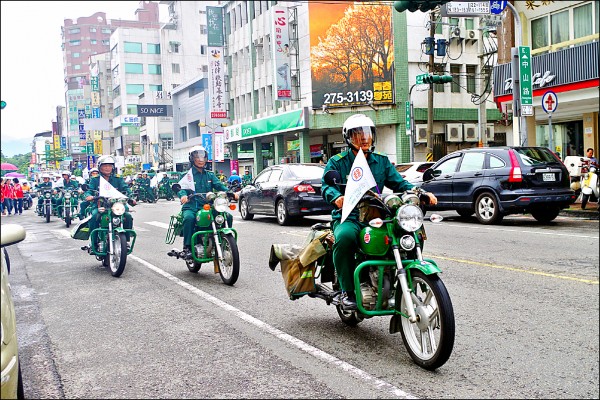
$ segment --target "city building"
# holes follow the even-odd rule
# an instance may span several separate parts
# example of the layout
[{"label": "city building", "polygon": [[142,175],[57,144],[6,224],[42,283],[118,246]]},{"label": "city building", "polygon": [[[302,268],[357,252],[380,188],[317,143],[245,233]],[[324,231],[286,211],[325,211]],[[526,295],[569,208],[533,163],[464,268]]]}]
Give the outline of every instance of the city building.
[{"label": "city building", "polygon": [[494,100],[500,110],[514,115],[512,71],[510,60],[510,49],[515,46],[520,37],[522,46],[530,47],[533,97],[532,116],[523,117],[524,123],[519,127],[518,118],[513,118],[513,142],[518,143],[521,133],[526,145],[549,147],[562,158],[572,155],[584,156],[586,149],[592,147],[597,155],[599,148],[598,116],[600,80],[598,62],[599,57],[600,5],[598,1],[530,1],[513,3],[520,16],[521,31],[513,34],[512,14],[508,11],[505,19],[508,23],[499,34],[501,45],[499,63],[494,69]]}]

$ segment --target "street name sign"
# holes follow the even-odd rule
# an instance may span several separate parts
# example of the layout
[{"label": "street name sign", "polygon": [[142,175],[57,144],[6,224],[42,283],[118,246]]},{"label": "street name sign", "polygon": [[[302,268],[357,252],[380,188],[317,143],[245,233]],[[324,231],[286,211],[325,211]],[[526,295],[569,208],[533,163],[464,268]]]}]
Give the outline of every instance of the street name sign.
[{"label": "street name sign", "polygon": [[526,46],[519,46],[519,68],[520,88],[521,110],[521,116],[533,116],[533,92],[532,85],[531,62],[531,56],[530,47]]}]

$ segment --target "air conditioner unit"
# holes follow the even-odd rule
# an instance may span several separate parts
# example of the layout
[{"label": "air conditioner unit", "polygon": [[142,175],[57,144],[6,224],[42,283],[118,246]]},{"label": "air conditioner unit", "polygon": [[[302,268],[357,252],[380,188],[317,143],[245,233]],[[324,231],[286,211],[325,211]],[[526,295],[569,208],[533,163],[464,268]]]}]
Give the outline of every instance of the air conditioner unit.
[{"label": "air conditioner unit", "polygon": [[450,124],[446,124],[446,141],[449,142],[462,142],[463,140],[463,124],[461,123],[448,123]]},{"label": "air conditioner unit", "polygon": [[415,143],[427,143],[427,124],[416,124],[415,127]]},{"label": "air conditioner unit", "polygon": [[478,38],[477,32],[474,30],[466,30],[465,37],[467,40],[476,41]]},{"label": "air conditioner unit", "polygon": [[255,42],[255,47],[262,47],[263,45],[264,37],[262,37],[258,38]]},{"label": "air conditioner unit", "polygon": [[463,39],[464,37],[463,31],[458,27],[451,27],[450,36],[452,38]]},{"label": "air conditioner unit", "polygon": [[478,142],[478,124],[473,123],[465,124],[467,123],[463,124],[464,141],[469,142]]},{"label": "air conditioner unit", "polygon": [[486,137],[488,142],[492,142],[495,141],[495,129],[494,124],[487,124],[486,127]]}]

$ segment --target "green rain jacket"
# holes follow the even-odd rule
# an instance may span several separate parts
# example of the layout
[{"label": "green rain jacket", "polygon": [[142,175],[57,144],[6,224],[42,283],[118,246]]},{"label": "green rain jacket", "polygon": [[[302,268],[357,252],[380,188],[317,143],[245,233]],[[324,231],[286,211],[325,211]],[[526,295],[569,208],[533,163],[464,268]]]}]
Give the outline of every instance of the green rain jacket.
[{"label": "green rain jacket", "polygon": [[[384,153],[374,152],[365,157],[377,184],[377,188],[371,188],[374,192],[381,193],[384,187],[387,187],[395,192],[402,192],[410,189],[415,186],[404,179],[396,170],[394,166]],[[346,184],[353,164],[355,159],[354,153],[349,150],[331,157],[326,166],[324,172],[324,176],[327,171],[332,170],[338,171],[341,175],[342,184]],[[322,178],[322,196],[328,203],[333,204],[335,200],[343,194],[338,187],[328,185]],[[342,215],[342,210],[335,208],[332,212],[332,220],[340,220]],[[356,207],[347,218],[358,222],[359,213]]]},{"label": "green rain jacket", "polygon": [[63,178],[63,188],[66,189],[70,188],[75,190],[79,188],[79,182],[75,180],[70,179],[69,182],[65,182]]},{"label": "green rain jacket", "polygon": [[[192,168],[195,187],[195,193],[207,193],[215,190],[220,191],[226,191],[228,190],[225,184],[219,180],[215,174],[211,171],[204,169],[200,172],[197,168]],[[206,201],[199,197],[195,197],[182,206],[182,210],[191,209],[198,210]],[[178,197],[187,196],[187,190],[183,189],[178,192]]]},{"label": "green rain jacket", "polygon": [[48,181],[50,182],[41,182],[37,184],[35,190],[38,191],[48,188],[46,189],[52,189],[52,182]]}]

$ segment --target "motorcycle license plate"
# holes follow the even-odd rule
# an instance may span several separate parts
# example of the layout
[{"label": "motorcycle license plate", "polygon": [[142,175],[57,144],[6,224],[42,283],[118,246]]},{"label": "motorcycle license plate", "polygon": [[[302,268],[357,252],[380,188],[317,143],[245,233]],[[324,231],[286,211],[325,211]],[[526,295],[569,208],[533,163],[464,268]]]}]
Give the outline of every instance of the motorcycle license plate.
[{"label": "motorcycle license plate", "polygon": [[547,182],[551,181],[555,181],[555,174],[553,173],[543,173],[543,181],[547,181]]}]

